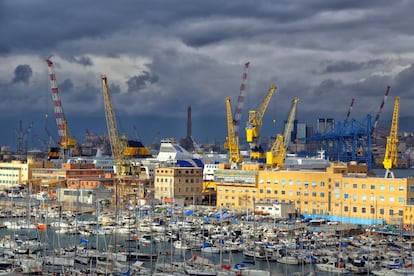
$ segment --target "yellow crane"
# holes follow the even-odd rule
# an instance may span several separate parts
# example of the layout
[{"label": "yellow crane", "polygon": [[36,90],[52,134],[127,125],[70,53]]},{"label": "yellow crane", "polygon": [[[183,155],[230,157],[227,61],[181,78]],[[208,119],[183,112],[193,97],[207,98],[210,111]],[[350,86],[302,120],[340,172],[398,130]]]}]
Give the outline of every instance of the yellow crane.
[{"label": "yellow crane", "polygon": [[394,175],[392,171],[393,168],[397,167],[398,144],[398,134],[399,112],[399,106],[400,98],[397,96],[395,99],[391,127],[389,136],[387,138],[385,154],[383,162],[384,169],[386,170],[385,174],[385,178],[394,178]]},{"label": "yellow crane", "polygon": [[280,168],[284,168],[284,161],[286,156],[286,152],[290,141],[291,132],[293,128],[293,124],[295,119],[297,103],[299,102],[299,98],[295,97],[292,101],[292,105],[291,107],[289,116],[287,121],[285,127],[283,134],[278,134],[269,152],[266,153],[266,164],[269,165]]},{"label": "yellow crane", "polygon": [[231,102],[229,98],[226,98],[226,108],[227,122],[228,136],[226,137],[226,141],[224,144],[224,148],[228,150],[229,152],[229,163],[231,164],[231,168],[237,168],[239,163],[240,164],[243,160],[243,159],[240,153],[238,136],[236,135],[234,127],[233,117],[231,109]]},{"label": "yellow crane", "polygon": [[250,148],[250,156],[252,160],[263,161],[264,157],[263,150],[260,148],[259,141],[260,130],[263,122],[263,117],[265,112],[276,89],[276,85],[272,84],[267,93],[258,110],[250,110],[248,114],[248,121],[246,129],[246,140],[249,144]]},{"label": "yellow crane", "polygon": [[130,160],[126,160],[125,155],[126,141],[119,136],[117,127],[116,123],[116,119],[109,92],[107,81],[107,77],[102,74],[101,78],[104,100],[105,110],[105,114],[108,132],[112,154],[115,162],[115,172],[118,176],[135,175],[139,175],[140,171],[140,166],[136,165],[132,162]]}]

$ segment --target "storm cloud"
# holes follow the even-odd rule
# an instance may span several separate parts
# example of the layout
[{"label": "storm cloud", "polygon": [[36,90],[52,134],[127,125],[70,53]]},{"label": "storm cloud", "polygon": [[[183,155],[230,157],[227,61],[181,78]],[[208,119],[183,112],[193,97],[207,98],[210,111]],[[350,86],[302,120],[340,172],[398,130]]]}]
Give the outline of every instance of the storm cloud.
[{"label": "storm cloud", "polygon": [[[269,86],[274,83],[278,88],[267,110],[264,121],[285,121],[292,98],[300,97],[297,112],[297,120],[311,124],[319,117],[343,119],[353,97],[356,103],[350,116],[358,120],[365,118],[368,112],[374,116],[383,98],[387,85],[391,86],[390,98],[385,105],[380,123],[388,124],[392,109],[392,97],[401,96],[400,113],[403,118],[412,118],[410,111],[414,103],[413,85],[414,35],[412,31],[414,2],[406,1],[359,1],[355,0],[338,2],[321,0],[299,1],[280,1],[262,0],[251,2],[230,0],[197,2],[185,0],[124,1],[122,5],[112,1],[87,2],[79,0],[69,2],[32,0],[28,2],[4,1],[0,2],[0,34],[3,39],[0,48],[0,90],[3,100],[0,107],[12,118],[31,118],[36,113],[41,118],[53,112],[50,90],[50,80],[45,58],[49,56],[54,63],[61,99],[72,133],[80,137],[85,128],[105,131],[104,108],[100,75],[107,75],[112,100],[118,119],[126,129],[139,128],[142,138],[152,141],[155,133],[175,137],[184,136],[187,106],[192,107],[194,137],[198,141],[209,138],[225,139],[226,131],[225,97],[230,97],[233,109],[239,96],[244,63],[250,61],[242,121],[247,120],[247,110],[259,107]],[[275,135],[274,124],[263,125],[262,131]],[[414,125],[401,123],[400,129],[414,132]],[[84,125],[95,117],[97,122]],[[197,120],[209,123],[196,125]],[[45,124],[37,122],[33,126]]]}]

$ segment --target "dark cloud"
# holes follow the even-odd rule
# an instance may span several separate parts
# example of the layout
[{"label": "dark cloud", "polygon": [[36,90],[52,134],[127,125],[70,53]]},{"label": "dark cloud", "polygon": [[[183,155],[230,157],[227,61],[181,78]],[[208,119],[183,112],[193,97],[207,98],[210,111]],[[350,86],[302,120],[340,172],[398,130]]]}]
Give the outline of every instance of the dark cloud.
[{"label": "dark cloud", "polygon": [[142,89],[148,86],[157,82],[158,80],[158,76],[154,75],[147,71],[143,71],[141,75],[130,78],[127,82],[128,88],[128,92],[137,92]]},{"label": "dark cloud", "polygon": [[69,79],[65,79],[62,83],[57,86],[59,86],[59,90],[62,91],[66,91],[64,92],[71,91],[74,87],[73,82]]},{"label": "dark cloud", "polygon": [[12,81],[14,83],[22,82],[23,83],[28,84],[32,75],[32,70],[30,66],[28,65],[18,65],[15,69],[14,73],[14,77]]},{"label": "dark cloud", "polygon": [[323,72],[324,73],[348,72],[357,71],[365,69],[372,69],[379,65],[385,64],[384,63],[384,61],[380,60],[369,60],[371,61],[363,62],[359,62],[343,61],[335,62],[331,64],[327,65]]},{"label": "dark cloud", "polygon": [[78,57],[72,56],[66,59],[68,60],[68,61],[80,64],[85,66],[89,66],[93,65],[92,59],[90,57],[84,56]]},{"label": "dark cloud", "polygon": [[[71,130],[86,122],[82,117],[93,117],[104,125],[104,108],[99,77],[102,73],[108,74],[111,98],[119,120],[126,116],[130,120],[150,124],[148,118],[158,118],[151,122],[151,133],[157,128],[185,130],[186,108],[192,106],[194,121],[210,122],[193,128],[201,133],[194,133],[196,140],[198,135],[225,137],[225,98],[230,97],[234,109],[239,95],[244,62],[250,61],[246,99],[241,121],[246,120],[248,110],[259,106],[270,84],[275,83],[278,88],[265,115],[268,123],[275,119],[281,123],[287,118],[292,97],[300,97],[297,119],[314,123],[318,117],[328,117],[343,120],[353,97],[356,101],[350,117],[365,118],[366,114],[375,115],[383,98],[387,85],[391,85],[390,97],[384,108],[383,118],[388,118],[392,108],[392,96],[401,95],[401,114],[409,113],[414,103],[412,80],[414,76],[412,43],[414,36],[412,29],[414,2],[377,0],[357,1],[294,0],[224,1],[159,0],[149,1],[125,0],[122,5],[111,1],[88,2],[76,0],[70,2],[54,1],[46,4],[39,0],[22,2],[16,1],[0,1],[0,34],[3,39],[0,48],[0,93],[3,97],[0,107],[4,112],[18,118],[24,114],[42,114],[53,111],[47,67],[44,58],[53,53],[59,83],[60,94],[65,112],[70,121]],[[272,136],[276,134],[275,125],[265,125],[262,130],[270,129]],[[164,118],[169,120],[168,126],[159,121]],[[224,131],[216,131],[217,126],[223,127]]]}]

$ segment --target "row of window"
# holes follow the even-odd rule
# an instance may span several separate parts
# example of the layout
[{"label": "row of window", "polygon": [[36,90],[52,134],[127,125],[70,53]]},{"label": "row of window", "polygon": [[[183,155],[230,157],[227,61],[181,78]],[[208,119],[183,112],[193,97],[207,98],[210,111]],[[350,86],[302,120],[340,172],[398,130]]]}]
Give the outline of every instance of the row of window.
[{"label": "row of window", "polygon": [[[381,185],[378,185],[379,190],[384,191],[386,190],[386,186],[388,186],[388,190],[391,191],[398,189],[398,191],[404,191],[405,187],[402,185],[398,186],[398,188],[391,184],[389,185],[379,184]],[[303,185],[307,189],[311,183],[311,187],[325,187],[325,182],[323,181],[319,182],[319,186],[317,182],[318,181],[312,181],[309,185],[309,181],[305,181],[304,180]],[[363,183],[362,183],[359,188],[357,183],[352,184],[352,189],[368,189],[368,185]],[[287,184],[289,185],[293,185],[294,181],[290,179],[291,180],[285,181],[287,180],[281,180],[280,183],[283,187]],[[370,184],[369,187],[372,191],[376,189],[376,185],[374,184]],[[344,189],[348,189],[350,188],[350,184],[348,183],[344,183]],[[335,182],[335,188],[341,188],[340,182]],[[299,180],[297,180],[296,183],[297,186],[301,186],[302,182]],[[265,182],[263,179],[260,179],[258,183],[262,184]],[[267,178],[266,182],[267,184],[271,184],[271,180]],[[273,184],[279,184],[279,180],[275,179]],[[414,187],[410,187],[410,190],[414,191]]]},{"label": "row of window", "polygon": [[19,181],[15,180],[0,180],[0,184],[8,184],[10,185],[19,184]]},{"label": "row of window", "polygon": [[[313,197],[317,197],[324,198],[326,194],[325,192],[313,192],[309,193],[308,191],[303,191],[303,195],[300,191],[296,191],[296,196],[300,196],[302,195],[306,197],[310,195]],[[399,203],[404,203],[404,197],[397,197],[397,199],[393,196],[390,196],[387,198],[389,202],[394,202],[397,200]],[[353,201],[361,200],[366,202],[368,198],[367,195],[360,195],[360,199],[356,193],[352,197]],[[287,191],[283,190],[279,194],[284,195],[294,196],[295,192],[291,190]],[[256,193],[256,189],[245,189],[245,193],[249,193],[251,191],[253,194]],[[386,200],[386,196],[378,196],[378,200],[382,202]],[[266,190],[266,194],[271,195],[272,191],[269,187]],[[335,198],[340,199],[341,193],[335,193]],[[376,201],[375,196],[370,195],[370,201]],[[278,195],[280,191],[276,190],[273,190],[273,195]],[[238,194],[243,192],[243,188],[238,188],[237,190]],[[345,200],[350,197],[348,194],[344,194],[343,197]],[[264,194],[264,189],[259,189],[259,194]],[[224,192],[228,193],[230,190],[229,188],[224,188]],[[236,188],[231,188],[232,193],[236,193]],[[219,187],[219,192],[223,191],[223,187]]]},{"label": "row of window", "polygon": [[[157,177],[155,181],[155,182],[164,183],[168,183],[172,182],[172,178],[165,178]],[[191,178],[185,178],[183,182],[186,183],[200,183],[201,180],[198,178],[195,179]],[[176,178],[176,183],[181,183],[182,181],[182,179],[180,178]]]},{"label": "row of window", "polygon": [[[198,170],[177,170],[178,174],[197,174],[195,173],[199,174],[201,172]],[[171,170],[166,170],[160,169],[155,172],[159,173],[171,173]]]},{"label": "row of window", "polygon": [[[201,188],[199,187],[185,187],[185,189],[183,189],[180,187],[179,187],[174,190],[178,192],[176,193],[185,192],[200,192],[201,190]],[[170,191],[170,188],[168,187],[162,187],[158,186],[154,188],[156,189],[154,190],[161,192],[166,192]]]},{"label": "row of window", "polygon": [[10,174],[0,173],[0,177],[19,177],[19,174]]}]

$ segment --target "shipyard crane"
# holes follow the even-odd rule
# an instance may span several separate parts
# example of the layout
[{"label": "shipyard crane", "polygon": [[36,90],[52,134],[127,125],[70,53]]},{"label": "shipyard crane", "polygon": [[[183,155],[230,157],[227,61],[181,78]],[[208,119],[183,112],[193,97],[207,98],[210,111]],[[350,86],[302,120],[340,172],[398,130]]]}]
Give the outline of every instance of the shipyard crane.
[{"label": "shipyard crane", "polygon": [[246,96],[246,86],[248,73],[248,69],[250,64],[250,62],[248,62],[244,64],[244,69],[242,77],[242,80],[240,88],[240,92],[234,114],[233,122],[235,135],[238,137],[241,118],[245,100]]},{"label": "shipyard crane", "polygon": [[19,122],[19,129],[16,133],[18,140],[18,144],[17,153],[21,154],[27,151],[27,141],[25,141],[25,140],[27,136],[31,131],[33,126],[33,122],[31,122],[29,126],[24,130],[23,129],[22,119]]},{"label": "shipyard crane", "polygon": [[293,124],[295,119],[297,103],[299,102],[299,98],[295,97],[292,101],[292,104],[287,122],[286,121],[285,128],[283,134],[278,134],[269,152],[266,153],[266,164],[274,167],[283,168],[284,166],[284,161],[286,156],[286,152],[290,141],[291,132],[293,128]]},{"label": "shipyard crane", "polygon": [[385,174],[385,178],[394,178],[394,175],[392,171],[393,168],[397,167],[398,144],[398,134],[399,112],[399,104],[400,98],[397,96],[395,99],[391,127],[389,136],[387,138],[385,154],[383,162],[384,169],[386,170]]},{"label": "shipyard crane", "polygon": [[107,77],[102,74],[101,78],[103,93],[105,109],[105,114],[110,144],[111,149],[112,153],[115,163],[115,172],[118,176],[135,175],[139,175],[140,167],[129,160],[126,160],[125,155],[125,150],[127,146],[126,141],[119,136],[116,121],[116,119],[111,99],[109,92],[107,81]]},{"label": "shipyard crane", "polygon": [[389,94],[390,90],[390,86],[387,86],[387,88],[383,98],[382,102],[379,107],[379,109],[373,124],[370,131],[370,134],[372,137],[375,131],[384,106]]},{"label": "shipyard crane", "polygon": [[262,150],[259,144],[259,139],[260,131],[263,121],[263,117],[265,112],[276,89],[276,85],[272,84],[269,89],[267,93],[258,110],[250,110],[248,114],[248,121],[246,129],[246,140],[249,144],[250,148],[250,156],[252,160],[264,161],[264,155]]},{"label": "shipyard crane", "polygon": [[353,108],[354,103],[355,99],[353,97],[350,104],[350,105],[348,109],[347,114],[345,120],[345,122],[349,120],[350,115]]},{"label": "shipyard crane", "polygon": [[235,132],[234,124],[232,115],[231,106],[231,102],[229,98],[226,98],[226,108],[227,122],[228,136],[226,137],[226,141],[224,144],[224,148],[228,150],[229,152],[229,162],[231,166],[231,168],[236,169],[238,166],[243,160],[243,159],[240,153],[238,137]]},{"label": "shipyard crane", "polygon": [[59,138],[59,146],[63,153],[63,158],[67,158],[68,155],[77,154],[77,143],[75,139],[70,136],[66,118],[64,114],[62,105],[61,100],[59,94],[55,72],[54,71],[54,67],[53,62],[49,59],[47,59],[46,62],[48,66],[49,74],[54,110],[57,126]]}]

